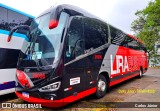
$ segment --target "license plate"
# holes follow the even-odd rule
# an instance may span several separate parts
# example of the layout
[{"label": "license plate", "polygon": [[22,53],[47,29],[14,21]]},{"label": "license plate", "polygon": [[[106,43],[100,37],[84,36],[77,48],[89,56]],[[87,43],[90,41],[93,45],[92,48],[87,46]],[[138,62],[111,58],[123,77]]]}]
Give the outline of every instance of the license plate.
[{"label": "license plate", "polygon": [[25,92],[22,92],[22,96],[28,98],[29,98],[29,93]]}]

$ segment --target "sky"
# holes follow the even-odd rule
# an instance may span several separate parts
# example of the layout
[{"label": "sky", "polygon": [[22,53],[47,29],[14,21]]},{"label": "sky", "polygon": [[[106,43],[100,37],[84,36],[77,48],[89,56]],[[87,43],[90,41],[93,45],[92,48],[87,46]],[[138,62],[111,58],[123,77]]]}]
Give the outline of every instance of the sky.
[{"label": "sky", "polygon": [[134,34],[135,33],[131,31],[131,24],[137,17],[136,18],[135,13],[137,10],[141,10],[145,8],[148,4],[150,0],[0,0],[0,3],[11,7],[19,10],[28,14],[35,16],[35,17],[39,15],[40,13],[49,8],[55,4],[69,4],[74,5],[80,7],[97,16],[101,18],[110,24],[122,30],[127,33],[132,34]]}]

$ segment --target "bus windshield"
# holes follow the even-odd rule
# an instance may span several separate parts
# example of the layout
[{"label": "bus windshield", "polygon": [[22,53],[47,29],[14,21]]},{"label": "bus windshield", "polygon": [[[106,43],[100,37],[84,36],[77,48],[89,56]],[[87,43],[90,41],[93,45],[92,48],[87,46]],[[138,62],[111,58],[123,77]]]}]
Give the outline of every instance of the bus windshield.
[{"label": "bus windshield", "polygon": [[[26,52],[27,58],[23,58],[23,59],[21,62],[23,61],[23,63],[24,64],[24,62],[35,62],[40,61],[40,66],[52,65],[53,63],[57,62],[60,49],[61,40],[63,31],[64,31],[65,25],[68,16],[69,15],[63,12],[62,12],[59,19],[57,28],[49,29],[48,25],[50,20],[51,13],[48,13],[41,16],[35,19],[31,24],[31,41],[29,44],[28,51]],[[33,66],[29,66],[25,65],[28,67],[32,67]],[[23,68],[23,66],[26,67],[23,65],[21,64]],[[26,63],[26,64],[30,65],[27,63]]]}]

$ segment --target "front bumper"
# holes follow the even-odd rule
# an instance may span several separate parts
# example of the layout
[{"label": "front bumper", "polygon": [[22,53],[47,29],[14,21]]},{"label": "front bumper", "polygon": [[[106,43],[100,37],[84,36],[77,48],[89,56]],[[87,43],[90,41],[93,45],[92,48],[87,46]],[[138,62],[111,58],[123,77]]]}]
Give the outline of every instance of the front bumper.
[{"label": "front bumper", "polygon": [[82,98],[91,94],[95,93],[97,89],[95,88],[97,87],[93,87],[93,88],[85,90],[86,91],[79,92],[76,96],[72,95],[64,98],[63,99],[55,100],[50,100],[38,98],[29,96],[28,98],[24,96],[20,93],[16,91],[17,92],[15,92],[18,97],[28,102],[32,103],[41,104],[43,106],[55,108],[58,108],[66,105]]},{"label": "front bumper", "polygon": [[25,101],[32,103],[41,104],[43,106],[56,108],[61,107],[65,105],[63,102],[63,99],[57,100],[49,100],[43,99],[32,97],[30,96],[29,98],[25,97],[20,93],[16,91],[15,93],[17,96]]}]

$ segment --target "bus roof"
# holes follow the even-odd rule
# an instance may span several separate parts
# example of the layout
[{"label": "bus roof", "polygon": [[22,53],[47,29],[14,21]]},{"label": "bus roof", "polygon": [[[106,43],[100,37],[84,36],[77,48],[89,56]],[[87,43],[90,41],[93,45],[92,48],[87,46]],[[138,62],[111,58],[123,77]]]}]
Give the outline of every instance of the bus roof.
[{"label": "bus roof", "polygon": [[18,10],[5,5],[0,3],[0,7],[2,7],[13,11],[18,13],[22,14],[31,18],[33,18],[35,17],[31,15]]},{"label": "bus roof", "polygon": [[69,10],[75,11],[86,17],[95,18],[105,22],[105,21],[98,17],[90,13],[83,9],[76,6],[71,5],[67,4],[57,4],[55,5],[41,13],[38,17],[39,17],[45,14],[46,13],[54,11],[56,8],[60,8],[64,10],[66,9]]},{"label": "bus roof", "polygon": [[[40,15],[40,16],[44,14],[45,13],[50,12],[56,8],[59,7],[63,7],[61,8],[65,9],[73,10],[80,13],[84,16],[92,18],[98,19],[108,24],[107,22],[96,16],[88,12],[87,11],[76,6],[71,5],[67,4],[57,4],[55,5],[49,9],[45,11],[45,12]],[[129,34],[127,34],[128,36],[134,39],[143,44],[144,44],[142,41],[133,36]],[[125,32],[121,30],[121,31],[125,33]],[[118,29],[117,27],[116,29]]]},{"label": "bus roof", "polygon": [[[86,17],[94,18],[102,21],[103,22],[104,22],[110,25],[110,24],[105,21],[102,19],[90,13],[83,9],[76,6],[71,5],[67,4],[57,4],[53,6],[47,10],[43,12],[40,16],[41,16],[46,13],[54,11],[56,8],[60,8],[64,10],[64,9],[73,10],[77,12]],[[144,44],[142,41],[131,35],[126,33],[125,32],[121,30],[122,32],[129,36],[130,37],[134,39],[143,44]],[[115,28],[119,30],[121,29],[119,29],[115,27]],[[114,27],[113,25],[110,26]]]}]

